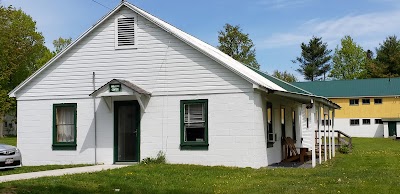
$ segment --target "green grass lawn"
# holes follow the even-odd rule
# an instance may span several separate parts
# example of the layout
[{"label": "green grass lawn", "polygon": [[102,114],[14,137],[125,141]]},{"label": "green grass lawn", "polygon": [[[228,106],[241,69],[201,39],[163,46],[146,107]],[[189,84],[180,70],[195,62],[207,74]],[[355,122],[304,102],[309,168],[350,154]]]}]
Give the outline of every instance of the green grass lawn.
[{"label": "green grass lawn", "polygon": [[336,158],[313,169],[287,168],[272,169],[268,168],[257,169],[245,168],[217,167],[210,167],[190,165],[138,165],[115,170],[111,170],[95,173],[62,176],[4,183],[0,184],[0,193],[6,192],[19,193],[110,193],[119,188],[119,193],[337,193],[400,193],[400,141],[395,141],[388,139],[377,139],[355,138],[353,153],[346,155],[338,154]]},{"label": "green grass lawn", "polygon": [[2,144],[6,144],[16,146],[17,142],[17,137],[2,137],[4,138],[0,138],[0,143]]}]

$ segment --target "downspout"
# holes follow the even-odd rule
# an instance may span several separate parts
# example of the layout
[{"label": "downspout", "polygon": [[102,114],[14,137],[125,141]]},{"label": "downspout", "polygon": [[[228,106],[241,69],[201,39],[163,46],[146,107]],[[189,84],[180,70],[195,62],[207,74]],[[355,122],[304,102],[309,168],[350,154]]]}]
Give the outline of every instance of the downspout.
[{"label": "downspout", "polygon": [[[95,95],[91,96],[93,97],[93,105],[94,121],[94,160],[95,162],[93,163],[97,164],[97,129],[96,122],[97,124],[96,107],[96,97]],[[93,72],[92,80],[93,90],[94,91],[96,90],[95,85],[95,72]]]}]

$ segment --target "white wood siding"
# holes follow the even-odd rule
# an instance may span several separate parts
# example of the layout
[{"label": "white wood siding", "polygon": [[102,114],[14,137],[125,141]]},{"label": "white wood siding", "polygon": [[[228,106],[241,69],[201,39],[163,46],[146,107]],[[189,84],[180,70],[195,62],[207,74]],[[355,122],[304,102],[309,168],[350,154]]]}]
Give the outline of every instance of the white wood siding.
[{"label": "white wood siding", "polygon": [[[313,141],[314,143],[313,138],[315,138],[315,129],[312,127],[316,125],[311,122],[313,121],[311,118],[311,112],[309,108],[308,112],[305,104],[303,104],[301,110],[302,123],[301,127],[302,133],[303,142],[302,143],[302,147],[311,149],[312,147]],[[307,117],[308,119],[308,128],[307,125]]]},{"label": "white wood siding", "polygon": [[[141,143],[140,158],[155,157],[159,150],[166,152],[168,162],[193,164],[261,167],[267,165],[265,137],[263,129],[261,99],[260,94],[255,94],[251,84],[214,61],[142,18],[138,17],[137,37],[138,49],[115,49],[114,22],[117,14],[95,29],[92,33],[50,66],[17,93],[18,107],[18,145],[24,157],[24,165],[64,164],[79,163],[94,163],[94,125],[93,100],[88,95],[93,92],[92,83],[92,72],[96,72],[96,89],[114,78],[127,79],[153,94],[141,116]],[[180,101],[189,99],[209,99],[209,150],[203,151],[180,150]],[[77,103],[77,150],[69,151],[52,151],[52,109],[54,103]],[[113,111],[109,111],[103,99],[96,98],[97,122],[97,163],[113,164]],[[114,100],[135,100],[128,97],[113,97]],[[120,14],[128,15],[134,13],[127,9],[123,9]]]},{"label": "white wood siding", "polygon": [[[256,147],[256,141],[260,141],[260,135],[263,133],[261,128],[255,128],[254,121],[256,112],[255,108],[254,93],[223,94],[211,95],[181,96],[166,96],[152,97],[141,120],[141,158],[150,157],[155,157],[160,150],[165,151],[168,162],[173,163],[198,164],[205,165],[221,165],[247,167],[248,166],[256,168],[267,165],[265,158],[265,146],[260,144]],[[180,100],[189,100],[191,99],[208,99],[208,122],[209,146],[208,150],[180,150]]]},{"label": "white wood siding", "polygon": [[66,98],[86,98],[92,91],[92,72],[96,72],[96,86],[99,87],[114,78],[127,79],[155,95],[201,94],[208,93],[231,93],[252,91],[252,85],[248,82],[227,69],[143,18],[138,15],[137,39],[138,49],[115,49],[115,18],[122,14],[127,16],[132,15],[136,16],[131,10],[124,8],[107,20],[79,43],[62,57],[56,61],[17,93],[17,100],[26,100]]},{"label": "white wood siding", "polygon": [[[249,93],[172,96],[159,96],[151,97],[146,108],[146,112],[142,112],[140,132],[141,145],[140,158],[155,157],[160,150],[165,153],[169,163],[179,163],[209,165],[221,165],[259,168],[267,165],[265,137],[262,123],[261,100],[260,96]],[[21,150],[25,165],[64,164],[94,163],[94,134],[93,103],[92,99],[72,99],[70,100],[52,100],[18,101],[18,146]],[[188,100],[190,99],[208,99],[209,149],[205,151],[195,150],[180,150],[180,100]],[[52,150],[52,104],[61,102],[68,103],[77,103],[77,150],[70,151],[62,150]],[[97,163],[113,164],[113,117],[113,113],[108,110],[107,106],[103,100],[97,98]],[[114,101],[125,100],[134,100],[127,97],[113,97]]]},{"label": "white wood siding", "polygon": [[[23,159],[23,165],[28,165],[65,164],[73,164],[94,163],[94,140],[93,105],[93,101],[89,99],[81,99],[79,100],[65,100],[61,101],[53,100],[25,101],[17,101],[17,123],[18,127],[17,134],[17,146],[21,151]],[[77,103],[77,126],[77,151],[70,151],[60,150],[54,151],[52,150],[53,122],[53,104],[57,103]]]}]

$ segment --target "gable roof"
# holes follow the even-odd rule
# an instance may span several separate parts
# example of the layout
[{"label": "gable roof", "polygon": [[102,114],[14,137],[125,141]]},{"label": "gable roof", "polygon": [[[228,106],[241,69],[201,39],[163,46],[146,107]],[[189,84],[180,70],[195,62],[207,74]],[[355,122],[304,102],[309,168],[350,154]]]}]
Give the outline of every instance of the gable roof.
[{"label": "gable roof", "polygon": [[324,96],[330,98],[335,98],[358,97],[371,97],[394,96],[400,96],[400,77],[395,78],[379,78],[369,79],[347,80],[321,81],[307,82],[301,82],[293,83],[293,85],[303,88],[317,95]]},{"label": "gable roof", "polygon": [[286,91],[274,83],[264,78],[239,62],[212,46],[182,31],[166,22],[161,20],[154,16],[127,2],[123,1],[119,5],[102,18],[94,25],[79,37],[72,43],[43,66],[10,92],[9,93],[10,97],[15,97],[15,93],[27,84],[31,80],[33,79],[44,70],[65,53],[67,52],[91,32],[98,26],[100,25],[125,5],[127,7],[139,15],[148,20],[172,35],[194,48],[209,57],[227,68],[248,81],[271,90]]},{"label": "gable roof", "polygon": [[320,98],[324,101],[328,101],[327,104],[333,103],[323,97],[316,96],[308,92],[297,87],[262,73],[260,71],[254,70],[246,66],[214,47],[186,33],[164,21],[163,21],[156,17],[125,1],[122,1],[119,5],[110,12],[84,33],[76,40],[42,67],[10,92],[10,97],[15,97],[15,93],[26,85],[29,81],[33,79],[44,70],[65,53],[67,52],[98,26],[99,26],[122,7],[125,6],[156,25],[177,38],[225,67],[246,80],[260,88],[269,90],[295,94],[296,95],[302,95]]},{"label": "gable roof", "polygon": [[224,53],[218,49],[202,41],[162,20],[129,3],[125,2],[124,4],[131,9],[141,16],[152,22],[156,25],[187,44],[209,57],[227,68],[250,82],[254,83],[272,90],[286,91],[284,89],[269,80],[268,80],[256,73],[248,67],[237,61],[228,55]]}]

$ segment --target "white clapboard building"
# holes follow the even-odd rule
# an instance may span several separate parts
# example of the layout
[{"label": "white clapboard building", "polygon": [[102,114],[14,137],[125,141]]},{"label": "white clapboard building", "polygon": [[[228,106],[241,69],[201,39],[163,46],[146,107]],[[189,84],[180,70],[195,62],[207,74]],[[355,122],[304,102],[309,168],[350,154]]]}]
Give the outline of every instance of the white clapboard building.
[{"label": "white clapboard building", "polygon": [[285,156],[282,141],[283,137],[290,137],[296,141],[296,148],[306,148],[315,155],[315,130],[318,130],[318,109],[332,110],[340,107],[326,98],[313,95],[309,92],[247,67],[213,47],[127,2],[122,3],[105,16],[64,50],[8,94],[17,99],[18,146],[22,152],[24,165],[66,164],[95,163],[113,164],[138,162],[147,157],[155,157],[161,150],[169,163],[236,166],[258,168],[282,161]]}]

